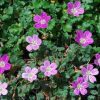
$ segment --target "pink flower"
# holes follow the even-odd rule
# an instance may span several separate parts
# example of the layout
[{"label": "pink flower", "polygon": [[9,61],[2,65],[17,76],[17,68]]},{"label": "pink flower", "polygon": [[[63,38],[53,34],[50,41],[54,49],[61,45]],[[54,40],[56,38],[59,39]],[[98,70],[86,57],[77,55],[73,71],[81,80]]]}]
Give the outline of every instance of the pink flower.
[{"label": "pink flower", "polygon": [[25,71],[26,72],[22,73],[22,78],[23,78],[31,82],[34,82],[32,81],[37,80],[37,75],[36,74],[38,73],[38,69],[36,68],[32,68],[31,70],[31,68],[27,66],[25,69]]},{"label": "pink flower", "polygon": [[85,81],[89,81],[88,80],[92,83],[93,83],[97,80],[96,79],[94,75],[98,75],[99,73],[98,69],[94,68],[93,70],[93,65],[89,64],[85,67],[83,67],[81,71],[84,79]]},{"label": "pink flower", "polygon": [[27,36],[26,39],[27,42],[30,43],[26,48],[28,51],[36,50],[39,49],[40,44],[41,46],[42,40],[38,37],[39,36],[34,34],[33,36]]},{"label": "pink flower", "polygon": [[0,97],[2,95],[6,95],[8,92],[8,90],[6,89],[8,85],[8,84],[4,82],[5,83],[1,83],[0,81]]},{"label": "pink flower", "polygon": [[95,65],[100,66],[100,54],[98,53],[95,55],[96,59],[94,60],[94,64],[97,64]]},{"label": "pink flower", "polygon": [[67,4],[68,8],[67,10],[68,14],[75,16],[79,16],[79,15],[84,13],[84,8],[81,8],[81,2],[79,1],[75,1],[75,3],[70,2]]},{"label": "pink flower", "polygon": [[41,15],[35,15],[33,19],[36,23],[35,23],[34,27],[38,29],[41,28],[47,28],[48,27],[48,23],[51,19],[51,17],[47,15],[47,13],[46,12],[42,12]]},{"label": "pink flower", "polygon": [[83,95],[87,94],[87,89],[86,89],[88,86],[88,82],[85,82],[83,78],[82,77],[78,77],[76,81],[72,83],[72,87],[74,88],[74,93],[75,95],[79,95],[81,93]]},{"label": "pink flower", "polygon": [[93,43],[95,41],[91,38],[92,34],[90,31],[85,31],[84,34],[82,30],[77,30],[76,33],[75,41],[79,43],[80,45],[84,47],[88,46],[88,45]]},{"label": "pink flower", "polygon": [[40,66],[41,73],[42,72],[43,72],[45,76],[51,77],[49,76],[53,75],[57,74],[57,69],[56,71],[57,65],[56,63],[51,63],[50,65],[50,61],[46,60],[45,62],[44,60],[44,65]]},{"label": "pink flower", "polygon": [[1,75],[4,71],[9,70],[10,70],[11,66],[11,65],[12,64],[8,63],[9,59],[9,56],[6,54],[2,55],[4,56],[0,56],[0,73]]}]

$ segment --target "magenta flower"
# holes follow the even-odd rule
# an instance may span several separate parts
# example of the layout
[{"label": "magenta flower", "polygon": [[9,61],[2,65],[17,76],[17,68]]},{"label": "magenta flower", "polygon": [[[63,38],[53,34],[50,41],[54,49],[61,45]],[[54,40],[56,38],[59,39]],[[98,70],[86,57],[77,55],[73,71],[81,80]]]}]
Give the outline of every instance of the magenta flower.
[{"label": "magenta flower", "polygon": [[75,95],[79,95],[81,93],[83,95],[87,94],[87,89],[86,89],[88,86],[88,82],[85,82],[83,78],[82,77],[78,77],[76,81],[72,83],[72,87],[74,88],[74,93]]},{"label": "magenta flower", "polygon": [[41,72],[43,72],[45,76],[51,77],[49,76],[53,75],[57,74],[57,69],[56,71],[57,65],[56,63],[51,63],[50,65],[50,61],[46,60],[45,62],[44,60],[44,64],[45,65],[41,66],[40,67]]},{"label": "magenta flower", "polygon": [[1,83],[0,81],[0,97],[2,95],[6,95],[8,92],[8,90],[6,89],[8,85],[8,84],[4,82],[5,83]]},{"label": "magenta flower", "polygon": [[67,10],[68,14],[75,16],[79,16],[79,15],[84,13],[84,8],[81,8],[81,2],[79,1],[75,1],[75,3],[70,2],[67,4],[68,8]]},{"label": "magenta flower", "polygon": [[80,44],[80,45],[84,47],[88,46],[88,45],[93,43],[95,41],[91,38],[92,34],[90,31],[85,31],[84,34],[82,30],[77,30],[76,33],[75,41]]},{"label": "magenta flower", "polygon": [[47,15],[47,13],[46,12],[42,12],[41,15],[35,15],[33,19],[36,23],[35,23],[34,27],[38,29],[41,28],[47,28],[48,27],[48,23],[51,19],[51,17]]},{"label": "magenta flower", "polygon": [[11,65],[12,64],[8,63],[9,59],[9,56],[6,54],[2,55],[4,56],[0,56],[0,73],[1,75],[4,71],[9,70],[10,70],[11,66]]},{"label": "magenta flower", "polygon": [[26,39],[27,42],[30,43],[26,48],[28,51],[36,50],[39,49],[40,44],[41,46],[42,40],[38,37],[39,36],[35,34],[32,36],[27,36]]},{"label": "magenta flower", "polygon": [[31,82],[34,82],[32,81],[37,80],[37,75],[36,74],[38,73],[38,69],[36,68],[32,68],[31,70],[31,68],[27,66],[25,69],[25,71],[26,72],[22,73],[22,78],[23,78]]},{"label": "magenta flower", "polygon": [[97,80],[96,79],[94,75],[98,75],[99,73],[98,69],[94,68],[93,70],[93,65],[89,64],[85,67],[83,67],[81,71],[84,79],[85,81],[89,81],[88,80],[92,83],[93,83]]},{"label": "magenta flower", "polygon": [[100,54],[99,53],[95,55],[96,59],[94,60],[94,64],[97,64],[95,65],[100,66]]}]

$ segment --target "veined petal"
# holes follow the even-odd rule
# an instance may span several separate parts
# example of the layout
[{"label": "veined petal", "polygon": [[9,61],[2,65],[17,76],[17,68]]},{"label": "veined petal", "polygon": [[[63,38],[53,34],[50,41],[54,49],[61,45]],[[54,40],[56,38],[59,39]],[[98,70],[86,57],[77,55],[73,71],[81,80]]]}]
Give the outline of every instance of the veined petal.
[{"label": "veined petal", "polygon": [[98,69],[94,68],[95,69],[91,70],[91,74],[94,75],[98,75],[99,73]]},{"label": "veined petal", "polygon": [[89,78],[90,82],[93,83],[97,80],[96,79],[93,75],[90,75]]},{"label": "veined petal", "polygon": [[76,88],[74,91],[75,96],[76,95],[79,95],[80,92],[79,89]]}]

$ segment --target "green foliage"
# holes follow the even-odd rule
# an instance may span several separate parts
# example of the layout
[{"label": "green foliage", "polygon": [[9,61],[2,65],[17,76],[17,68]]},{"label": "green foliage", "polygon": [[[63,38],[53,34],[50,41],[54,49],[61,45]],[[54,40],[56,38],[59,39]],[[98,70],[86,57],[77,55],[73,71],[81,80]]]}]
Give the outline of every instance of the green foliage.
[{"label": "green foliage", "polygon": [[[94,55],[95,54],[99,52],[100,52],[100,0],[80,0],[82,1],[82,5],[85,9],[85,13],[82,15],[78,17],[74,17],[70,15],[68,15],[66,11],[67,7],[66,8],[66,3],[70,1],[75,1],[73,0],[0,0],[0,55],[7,53],[9,54],[10,58],[10,62],[12,65],[12,69],[4,75],[6,76],[1,75],[0,78],[1,81],[4,80],[9,83],[8,92],[7,96],[0,96],[1,100],[44,100],[49,96],[51,100],[80,100],[80,98],[84,98],[82,96],[76,97],[73,93],[72,89],[73,90],[70,86],[73,81],[79,76],[80,76],[80,71],[75,73],[75,67],[76,67],[81,70],[80,66],[85,65],[89,63],[93,63]],[[45,79],[47,78],[42,74],[44,73],[39,73],[38,76],[39,79],[37,81],[30,83],[21,78],[21,75],[24,68],[27,64],[33,68],[34,67],[40,68],[39,67],[45,59],[50,59],[48,60],[57,62],[59,75],[49,78]],[[80,46],[74,41],[76,29],[89,30],[93,33],[94,44],[85,48],[84,48]],[[52,18],[47,29],[42,29],[38,30],[33,27],[34,23],[33,21],[33,17],[35,14],[39,14],[43,11],[44,11],[48,13]],[[32,53],[27,52],[26,48],[27,44],[25,38],[26,40],[26,36],[30,36],[34,34],[38,34],[39,36],[43,41],[43,42],[39,50],[31,52]],[[90,84],[88,95],[86,95],[87,100],[97,100],[99,92],[100,86],[98,85],[99,83],[99,79],[97,76],[97,83],[93,84]],[[47,38],[43,39],[43,36]]]}]

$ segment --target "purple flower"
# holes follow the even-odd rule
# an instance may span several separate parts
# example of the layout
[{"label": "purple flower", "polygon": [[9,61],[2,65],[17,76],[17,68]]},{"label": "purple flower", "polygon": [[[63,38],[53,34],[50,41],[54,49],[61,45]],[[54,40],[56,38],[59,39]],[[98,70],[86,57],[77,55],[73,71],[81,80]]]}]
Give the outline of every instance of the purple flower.
[{"label": "purple flower", "polygon": [[57,69],[56,71],[57,65],[56,63],[51,63],[50,65],[50,61],[46,60],[45,62],[44,60],[44,64],[45,65],[41,66],[40,67],[41,72],[43,72],[45,76],[51,77],[49,76],[53,75],[57,74]]},{"label": "purple flower", "polygon": [[98,75],[99,73],[98,69],[94,68],[93,70],[93,65],[89,64],[85,67],[83,67],[81,71],[84,79],[85,81],[89,81],[88,80],[92,83],[93,83],[97,80],[96,79],[94,75]]},{"label": "purple flower", "polygon": [[4,82],[5,83],[1,83],[0,81],[0,97],[2,95],[6,95],[8,92],[8,90],[6,89],[8,85],[8,84]]},{"label": "purple flower", "polygon": [[76,81],[72,83],[72,87],[74,88],[74,93],[75,95],[79,95],[81,93],[83,95],[87,94],[87,89],[86,89],[88,86],[88,82],[85,82],[83,78],[82,77],[78,77]]},{"label": "purple flower", "polygon": [[48,27],[48,23],[51,19],[51,17],[47,15],[47,13],[46,12],[42,12],[41,15],[35,15],[33,19],[36,23],[35,23],[34,27],[38,29],[41,28],[47,28]]},{"label": "purple flower", "polygon": [[94,60],[94,64],[97,64],[95,65],[100,66],[100,54],[99,53],[95,55],[96,59]]},{"label": "purple flower", "polygon": [[79,1],[75,1],[75,3],[70,2],[67,4],[68,8],[67,10],[68,14],[75,16],[79,16],[79,15],[84,13],[84,8],[81,8],[81,2]]},{"label": "purple flower", "polygon": [[82,30],[77,30],[76,33],[75,41],[80,44],[80,45],[84,47],[88,46],[88,45],[93,43],[95,41],[91,38],[92,34],[90,31],[85,31],[84,34]]},{"label": "purple flower", "polygon": [[9,56],[6,54],[2,55],[4,56],[0,56],[0,73],[1,75],[4,71],[9,70],[10,70],[11,66],[11,65],[12,64],[8,63],[9,59]]},{"label": "purple flower", "polygon": [[31,70],[31,68],[27,66],[25,69],[25,71],[26,72],[22,73],[22,78],[23,78],[31,82],[34,82],[32,81],[37,80],[37,75],[36,74],[38,73],[38,69],[36,68],[32,68]]},{"label": "purple flower", "polygon": [[34,34],[33,36],[27,36],[26,39],[27,42],[30,43],[26,48],[28,51],[36,50],[39,49],[40,44],[41,46],[42,40],[38,37],[39,36]]}]

